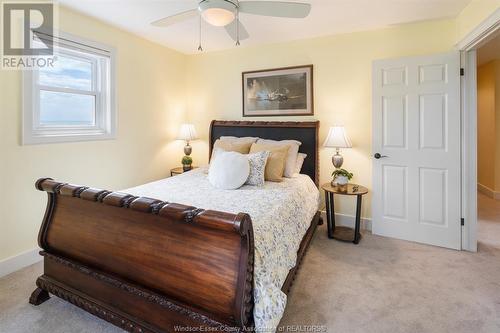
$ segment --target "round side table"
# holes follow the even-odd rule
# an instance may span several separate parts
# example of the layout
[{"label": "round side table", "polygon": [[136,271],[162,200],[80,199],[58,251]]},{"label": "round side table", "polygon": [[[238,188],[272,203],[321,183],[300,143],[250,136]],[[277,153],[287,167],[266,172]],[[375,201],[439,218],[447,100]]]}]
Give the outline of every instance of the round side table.
[{"label": "round side table", "polygon": [[[368,189],[360,185],[354,184],[349,184],[342,186],[332,186],[331,183],[327,183],[321,186],[325,193],[325,198],[327,221],[328,237],[334,239],[351,242],[358,244],[361,237],[360,230],[361,209],[362,203],[362,196],[368,193]],[[335,227],[334,194],[341,195],[356,196],[357,198],[355,227],[354,229],[347,227],[339,226]]]},{"label": "round side table", "polygon": [[[174,168],[170,170],[171,176],[177,175],[181,174],[185,172],[183,169],[183,167],[177,167],[175,168]],[[193,166],[191,170],[188,171],[190,171],[199,167]]]}]

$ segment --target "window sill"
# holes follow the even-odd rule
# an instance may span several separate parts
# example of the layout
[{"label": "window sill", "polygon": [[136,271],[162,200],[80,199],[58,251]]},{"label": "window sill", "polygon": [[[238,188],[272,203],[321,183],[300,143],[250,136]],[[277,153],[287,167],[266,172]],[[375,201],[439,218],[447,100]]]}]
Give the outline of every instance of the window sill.
[{"label": "window sill", "polygon": [[60,135],[62,134],[54,135],[32,135],[28,136],[24,135],[22,145],[32,145],[43,144],[60,143],[81,142],[96,141],[107,140],[111,140],[116,139],[116,134],[112,133],[96,134],[97,133],[80,134],[74,134]]}]

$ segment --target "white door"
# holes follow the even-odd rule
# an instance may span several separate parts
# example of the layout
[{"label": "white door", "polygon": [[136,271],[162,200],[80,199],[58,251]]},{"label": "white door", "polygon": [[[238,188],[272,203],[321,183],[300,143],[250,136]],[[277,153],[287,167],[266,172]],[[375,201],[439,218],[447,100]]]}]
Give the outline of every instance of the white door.
[{"label": "white door", "polygon": [[460,170],[460,60],[458,51],[454,53],[374,61],[373,66],[373,185],[372,230],[375,234],[456,249],[461,249]]}]

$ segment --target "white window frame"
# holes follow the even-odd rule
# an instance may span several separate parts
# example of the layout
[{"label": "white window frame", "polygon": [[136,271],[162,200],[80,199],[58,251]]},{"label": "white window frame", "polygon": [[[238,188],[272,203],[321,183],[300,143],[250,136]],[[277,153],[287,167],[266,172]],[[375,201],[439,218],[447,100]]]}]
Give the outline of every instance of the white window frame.
[{"label": "white window frame", "polygon": [[[23,130],[22,141],[23,145],[84,141],[104,140],[116,138],[117,117],[116,112],[116,85],[115,74],[116,50],[112,47],[58,31],[56,36],[44,35],[53,40],[54,55],[59,54],[91,62],[93,70],[92,89],[88,91],[50,86],[45,86],[38,84],[38,69],[23,71]],[[40,90],[90,95],[95,97],[95,121],[93,125],[46,125],[40,124]]]}]

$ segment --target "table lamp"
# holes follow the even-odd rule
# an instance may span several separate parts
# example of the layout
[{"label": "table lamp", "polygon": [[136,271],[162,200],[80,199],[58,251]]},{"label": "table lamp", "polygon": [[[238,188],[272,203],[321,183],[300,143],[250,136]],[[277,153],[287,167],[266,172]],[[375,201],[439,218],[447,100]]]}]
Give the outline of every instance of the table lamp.
[{"label": "table lamp", "polygon": [[183,140],[186,142],[186,146],[184,148],[184,152],[185,156],[183,157],[182,162],[184,169],[187,170],[191,169],[192,159],[189,155],[192,153],[192,148],[190,145],[190,141],[198,139],[197,133],[193,124],[182,124],[180,128],[179,133],[177,137],[178,140]]},{"label": "table lamp", "polygon": [[336,169],[341,168],[343,162],[343,158],[340,154],[340,148],[351,148],[352,146],[351,142],[349,139],[343,126],[334,126],[330,127],[328,135],[323,145],[325,147],[331,147],[336,148],[336,153],[332,157],[332,163]]}]

